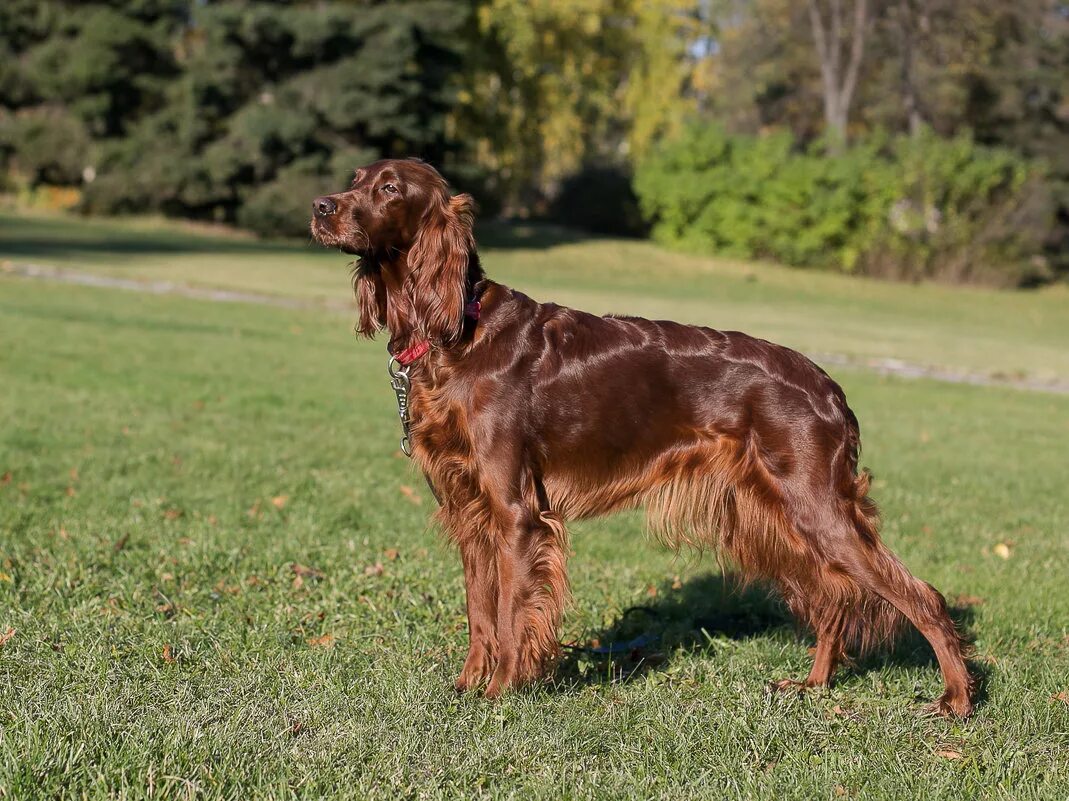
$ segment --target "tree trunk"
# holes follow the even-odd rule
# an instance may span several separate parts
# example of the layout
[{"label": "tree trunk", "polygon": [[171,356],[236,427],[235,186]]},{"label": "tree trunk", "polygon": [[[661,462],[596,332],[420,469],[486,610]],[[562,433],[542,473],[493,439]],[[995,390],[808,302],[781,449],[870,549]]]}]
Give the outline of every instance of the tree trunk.
[{"label": "tree trunk", "polygon": [[909,134],[914,137],[918,136],[924,124],[924,120],[916,85],[915,68],[915,43],[920,33],[911,0],[899,0],[897,9],[901,56],[901,74],[903,110],[907,119]]},{"label": "tree trunk", "polygon": [[846,146],[850,108],[855,90],[862,60],[869,25],[868,0],[854,0],[854,10],[847,65],[843,69],[843,38],[844,12],[841,0],[830,0],[827,26],[817,0],[808,0],[809,16],[821,73],[826,125],[830,151],[834,154],[840,154]]}]

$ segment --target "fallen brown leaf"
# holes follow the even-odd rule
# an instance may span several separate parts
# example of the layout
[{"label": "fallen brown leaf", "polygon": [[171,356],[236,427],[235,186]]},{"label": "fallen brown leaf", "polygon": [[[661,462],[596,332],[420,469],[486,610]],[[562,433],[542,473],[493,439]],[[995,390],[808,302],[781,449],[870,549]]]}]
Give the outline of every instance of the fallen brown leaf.
[{"label": "fallen brown leaf", "polygon": [[161,655],[164,662],[168,664],[172,664],[176,661],[173,654],[173,649],[171,644],[165,644],[162,649],[162,653]]},{"label": "fallen brown leaf", "polygon": [[377,562],[373,565],[370,565],[365,568],[364,574],[368,576],[381,576],[384,572],[384,568],[381,562]]},{"label": "fallen brown leaf", "polygon": [[334,636],[329,633],[316,637],[307,639],[307,643],[312,647],[331,648],[333,647],[335,640]]},{"label": "fallen brown leaf", "polygon": [[650,597],[656,597],[658,593],[658,588],[652,584],[647,587],[647,595]]},{"label": "fallen brown leaf", "polygon": [[1069,691],[1063,690],[1051,696],[1051,700],[1057,700],[1069,705]]},{"label": "fallen brown leaf", "polygon": [[394,548],[389,548],[384,551],[384,555],[388,560],[393,561],[397,559],[399,555],[398,549]]},{"label": "fallen brown leaf", "polygon": [[16,629],[9,627],[6,631],[0,634],[0,646],[2,646],[12,639],[12,638],[16,633]]},{"label": "fallen brown leaf", "polygon": [[129,538],[129,533],[122,535],[113,545],[113,551],[118,552],[122,550],[128,542]]},{"label": "fallen brown leaf", "polygon": [[68,497],[72,497],[76,495],[76,489],[72,486],[66,486],[65,493]]},{"label": "fallen brown leaf", "polygon": [[184,512],[180,509],[174,508],[170,508],[164,511],[164,517],[169,520],[174,520],[178,519],[183,516]]},{"label": "fallen brown leaf", "polygon": [[176,605],[170,602],[167,602],[156,605],[156,611],[168,618],[172,617],[177,613],[178,609]]},{"label": "fallen brown leaf", "polygon": [[400,490],[407,500],[416,505],[422,504],[422,499],[413,488],[407,485],[400,485]]},{"label": "fallen brown leaf", "polygon": [[0,485],[5,485],[10,484],[13,478],[13,475],[11,471],[6,471],[0,478]]},{"label": "fallen brown leaf", "polygon": [[324,576],[323,572],[316,568],[296,563],[292,563],[290,566],[293,573],[298,576],[320,579]]},{"label": "fallen brown leaf", "polygon": [[272,504],[278,509],[282,509],[286,504],[290,496],[284,495],[279,495],[272,498]]},{"label": "fallen brown leaf", "polygon": [[936,755],[949,760],[958,760],[962,759],[964,755],[960,751],[950,748],[945,748],[941,749],[937,749],[935,752]]}]

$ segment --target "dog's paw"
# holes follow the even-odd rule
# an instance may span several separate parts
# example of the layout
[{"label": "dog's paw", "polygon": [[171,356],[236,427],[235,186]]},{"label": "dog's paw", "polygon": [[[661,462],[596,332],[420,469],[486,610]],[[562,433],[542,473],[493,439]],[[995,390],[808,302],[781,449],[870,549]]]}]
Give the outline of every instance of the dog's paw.
[{"label": "dog's paw", "polygon": [[474,679],[461,673],[454,682],[453,686],[455,691],[459,694],[465,693],[476,688],[482,683],[481,679]]},{"label": "dog's paw", "polygon": [[477,689],[485,684],[490,677],[493,668],[492,663],[481,657],[475,658],[469,657],[454,684],[455,692],[462,693]]},{"label": "dog's paw", "polygon": [[791,679],[783,679],[779,680],[774,680],[769,683],[767,688],[770,693],[786,693],[788,692],[800,694],[805,692],[808,688],[805,683]]},{"label": "dog's paw", "polygon": [[945,717],[955,717],[963,719],[968,718],[974,710],[974,706],[970,698],[965,694],[947,692],[938,699],[925,707],[925,712],[930,715]]},{"label": "dog's paw", "polygon": [[498,698],[505,693],[523,686],[529,682],[519,673],[514,663],[500,662],[494,672],[484,693],[486,698],[493,699]]}]

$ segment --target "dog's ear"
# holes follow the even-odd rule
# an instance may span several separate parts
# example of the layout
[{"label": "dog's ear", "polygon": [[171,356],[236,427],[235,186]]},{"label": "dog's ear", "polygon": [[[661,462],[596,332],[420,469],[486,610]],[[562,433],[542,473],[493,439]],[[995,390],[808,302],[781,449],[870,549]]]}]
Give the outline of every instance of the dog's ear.
[{"label": "dog's ear", "polygon": [[361,260],[353,269],[353,286],[358,308],[359,318],[356,328],[357,333],[368,338],[374,338],[375,333],[385,327],[387,309],[386,292],[381,273],[377,266]]},{"label": "dog's ear", "polygon": [[408,256],[411,285],[410,297],[416,324],[429,339],[449,343],[456,339],[463,330],[466,282],[470,255],[475,248],[473,229],[474,215],[474,200],[469,194],[461,194],[433,205],[428,211]]}]

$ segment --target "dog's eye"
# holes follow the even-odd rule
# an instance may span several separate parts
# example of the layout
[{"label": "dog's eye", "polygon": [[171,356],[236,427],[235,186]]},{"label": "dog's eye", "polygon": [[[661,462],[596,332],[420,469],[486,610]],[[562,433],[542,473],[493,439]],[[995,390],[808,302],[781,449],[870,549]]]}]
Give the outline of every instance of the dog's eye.
[{"label": "dog's eye", "polygon": [[396,194],[398,191],[395,185],[387,183],[382,187],[382,191],[388,194]]}]

